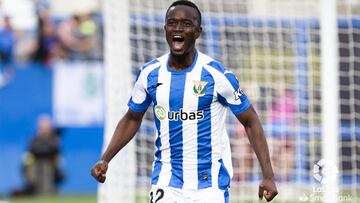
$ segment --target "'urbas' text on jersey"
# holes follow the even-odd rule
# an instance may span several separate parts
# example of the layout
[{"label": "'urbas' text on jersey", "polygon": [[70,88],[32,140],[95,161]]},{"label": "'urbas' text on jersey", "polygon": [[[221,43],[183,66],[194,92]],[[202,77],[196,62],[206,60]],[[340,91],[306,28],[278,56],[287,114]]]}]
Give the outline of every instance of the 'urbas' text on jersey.
[{"label": "'urbas' text on jersey", "polygon": [[202,110],[198,111],[194,111],[186,112],[181,109],[178,111],[170,111],[166,112],[166,110],[161,106],[157,105],[154,109],[155,109],[155,113],[156,117],[160,120],[164,120],[167,117],[169,121],[186,120],[202,120],[204,117],[204,111]]}]

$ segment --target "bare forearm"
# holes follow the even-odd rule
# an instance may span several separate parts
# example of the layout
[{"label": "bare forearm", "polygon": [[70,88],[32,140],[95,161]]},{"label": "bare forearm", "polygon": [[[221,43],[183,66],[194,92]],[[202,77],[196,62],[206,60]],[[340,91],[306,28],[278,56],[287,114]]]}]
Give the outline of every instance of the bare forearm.
[{"label": "bare forearm", "polygon": [[263,130],[261,126],[255,127],[257,126],[253,126],[251,127],[247,127],[246,129],[250,143],[252,147],[255,152],[260,163],[264,179],[265,178],[273,178],[274,175],[273,172],[270,159],[268,147],[266,140],[264,136]]},{"label": "bare forearm", "polygon": [[278,194],[276,186],[273,178],[274,174],[272,169],[268,147],[264,134],[262,126],[258,116],[253,107],[252,106],[244,112],[236,116],[240,122],[244,125],[251,145],[256,154],[261,166],[262,171],[263,175],[263,180],[259,186],[259,192],[258,194],[260,199],[264,198],[269,202]]},{"label": "bare forearm", "polygon": [[253,107],[251,105],[251,107],[241,114],[237,116],[238,120],[243,124],[245,128],[251,145],[256,154],[258,159],[260,163],[264,178],[271,178],[274,176],[271,164],[268,147],[264,134],[262,126],[258,116]]},{"label": "bare forearm", "polygon": [[115,130],[112,138],[108,146],[101,159],[102,160],[108,162],[110,162],[113,157],[133,138],[140,126],[142,117],[135,117],[128,112],[119,122]]}]

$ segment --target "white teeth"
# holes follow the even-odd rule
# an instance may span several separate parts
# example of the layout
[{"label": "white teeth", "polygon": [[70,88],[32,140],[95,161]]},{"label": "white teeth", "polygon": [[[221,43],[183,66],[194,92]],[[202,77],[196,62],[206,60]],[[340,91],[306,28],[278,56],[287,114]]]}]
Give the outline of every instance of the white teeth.
[{"label": "white teeth", "polygon": [[176,38],[181,39],[182,37],[178,35],[175,35],[174,38]]}]

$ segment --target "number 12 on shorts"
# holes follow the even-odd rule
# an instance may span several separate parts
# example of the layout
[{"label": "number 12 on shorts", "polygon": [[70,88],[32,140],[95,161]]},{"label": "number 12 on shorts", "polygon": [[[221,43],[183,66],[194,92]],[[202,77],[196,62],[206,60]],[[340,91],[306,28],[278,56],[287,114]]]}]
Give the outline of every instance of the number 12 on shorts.
[{"label": "number 12 on shorts", "polygon": [[164,197],[164,190],[159,188],[159,189],[156,190],[155,195],[153,191],[150,192],[150,203],[156,203]]}]

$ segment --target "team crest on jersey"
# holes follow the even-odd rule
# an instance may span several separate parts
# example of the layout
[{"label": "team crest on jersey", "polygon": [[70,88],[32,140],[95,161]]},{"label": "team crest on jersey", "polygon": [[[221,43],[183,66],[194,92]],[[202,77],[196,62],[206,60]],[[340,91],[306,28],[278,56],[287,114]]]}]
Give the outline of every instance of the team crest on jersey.
[{"label": "team crest on jersey", "polygon": [[194,95],[197,96],[204,96],[204,94],[205,96],[206,86],[208,82],[202,81],[197,81],[193,80],[194,85],[193,90]]}]

